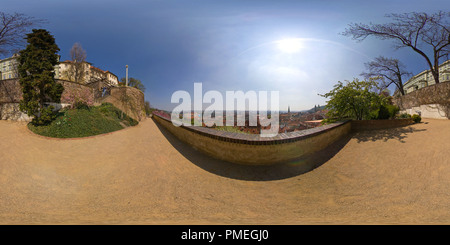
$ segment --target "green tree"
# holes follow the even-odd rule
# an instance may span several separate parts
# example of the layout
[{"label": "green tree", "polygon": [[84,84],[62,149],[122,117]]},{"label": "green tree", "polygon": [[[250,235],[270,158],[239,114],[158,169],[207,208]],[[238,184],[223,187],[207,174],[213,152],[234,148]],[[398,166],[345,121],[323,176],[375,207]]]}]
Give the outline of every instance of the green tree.
[{"label": "green tree", "polygon": [[342,119],[346,118],[359,120],[376,118],[378,116],[373,114],[379,110],[380,106],[387,103],[387,98],[384,97],[373,91],[377,84],[373,79],[369,79],[369,81],[360,81],[355,79],[351,82],[347,81],[346,84],[339,81],[334,87],[334,89],[322,96],[330,99],[325,107],[329,110],[328,117],[334,119]]},{"label": "green tree", "polygon": [[[128,82],[128,86],[136,88],[142,91],[143,92],[145,92],[145,87],[142,82],[138,79],[137,79],[130,77]],[[121,83],[119,85],[121,86],[125,86],[126,84],[126,78],[121,78]]]},{"label": "green tree", "polygon": [[146,115],[148,116],[153,112],[154,108],[151,108],[150,102],[149,101],[145,101],[145,102],[144,106]]},{"label": "green tree", "polygon": [[64,89],[62,85],[56,82],[54,78],[54,66],[58,64],[58,58],[57,53],[59,49],[55,42],[54,38],[47,30],[41,29],[33,29],[31,33],[27,34],[27,46],[24,50],[20,51],[18,70],[23,94],[23,98],[20,102],[20,110],[25,112],[30,116],[34,116],[33,123],[40,125],[48,123],[53,119],[52,106],[44,108],[44,102],[60,102],[61,95]]}]

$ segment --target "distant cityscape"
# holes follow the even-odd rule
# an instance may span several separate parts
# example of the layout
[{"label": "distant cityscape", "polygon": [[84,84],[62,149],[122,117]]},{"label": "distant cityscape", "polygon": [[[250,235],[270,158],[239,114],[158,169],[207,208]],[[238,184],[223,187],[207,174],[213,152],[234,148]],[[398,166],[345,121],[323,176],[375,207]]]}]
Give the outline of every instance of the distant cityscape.
[{"label": "distant cityscape", "polygon": [[[321,126],[322,120],[326,118],[328,110],[323,106],[318,105],[308,110],[291,112],[289,106],[287,111],[283,111],[279,113],[279,133],[293,132]],[[270,126],[261,126],[259,122],[260,116],[257,117],[257,126],[250,126],[249,117],[252,112],[245,111],[245,126],[237,126],[237,111],[235,111],[235,119],[234,126],[216,126],[208,127],[232,132],[240,132],[250,134],[260,134],[261,130],[270,128]],[[195,121],[201,121],[201,113],[197,112],[191,112],[191,124],[193,125]],[[167,111],[157,110],[152,113],[171,119],[171,113]],[[223,121],[223,125],[226,125],[226,118],[225,114],[221,117]],[[207,127],[204,122],[202,122],[202,127]],[[216,116],[213,112],[212,117]],[[269,117],[270,113],[268,113]]]}]

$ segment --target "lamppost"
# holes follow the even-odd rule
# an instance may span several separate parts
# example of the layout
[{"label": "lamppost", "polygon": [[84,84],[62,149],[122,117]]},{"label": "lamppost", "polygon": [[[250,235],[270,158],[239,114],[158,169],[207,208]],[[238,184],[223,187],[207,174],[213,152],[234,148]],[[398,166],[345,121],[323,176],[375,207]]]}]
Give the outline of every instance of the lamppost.
[{"label": "lamppost", "polygon": [[128,86],[128,65],[126,65],[126,86]]}]

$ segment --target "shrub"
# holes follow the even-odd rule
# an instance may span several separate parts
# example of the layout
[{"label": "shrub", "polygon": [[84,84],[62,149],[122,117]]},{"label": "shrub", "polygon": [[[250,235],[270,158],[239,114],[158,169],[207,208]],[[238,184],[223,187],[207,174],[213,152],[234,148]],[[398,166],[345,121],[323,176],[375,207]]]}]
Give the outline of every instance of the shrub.
[{"label": "shrub", "polygon": [[381,105],[379,109],[376,111],[371,112],[371,118],[374,119],[393,119],[399,111],[399,107],[398,107],[394,105],[389,105],[389,104],[387,105]]},{"label": "shrub", "polygon": [[411,115],[407,113],[403,113],[399,115],[398,118],[404,119],[407,118],[411,118]]},{"label": "shrub", "polygon": [[321,123],[323,125],[334,123],[338,121],[338,119],[330,118],[325,118],[327,119],[323,119]]},{"label": "shrub", "polygon": [[395,118],[395,117],[400,110],[398,106],[392,105],[387,105],[387,110],[388,108],[390,118],[393,118],[391,119]]},{"label": "shrub", "polygon": [[412,115],[412,118],[415,123],[420,123],[421,119],[421,116],[417,114],[413,114],[415,115]]},{"label": "shrub", "polygon": [[89,106],[86,102],[82,101],[78,101],[74,103],[73,107],[76,109],[80,109],[89,110],[90,107]]},{"label": "shrub", "polygon": [[53,112],[54,108],[54,106],[49,106],[44,108],[43,108],[41,112],[39,117],[37,117],[33,118],[32,123],[32,124],[37,125],[47,125],[53,121],[56,117],[57,116],[56,113]]},{"label": "shrub", "polygon": [[387,106],[381,105],[379,111],[378,110],[378,115],[377,119],[388,119],[390,118],[390,114],[389,110]]}]

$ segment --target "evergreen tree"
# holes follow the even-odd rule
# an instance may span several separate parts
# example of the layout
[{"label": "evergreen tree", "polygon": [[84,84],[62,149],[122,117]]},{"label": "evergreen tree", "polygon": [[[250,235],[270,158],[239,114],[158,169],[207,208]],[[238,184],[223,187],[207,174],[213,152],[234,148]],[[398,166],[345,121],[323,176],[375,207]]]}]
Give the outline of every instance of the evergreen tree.
[{"label": "evergreen tree", "polygon": [[56,82],[54,78],[54,66],[58,64],[58,57],[57,53],[59,50],[54,38],[47,30],[41,29],[33,29],[31,33],[27,34],[27,45],[26,49],[22,50],[18,59],[19,63],[18,70],[23,94],[23,98],[20,102],[20,110],[27,113],[30,116],[34,116],[33,123],[38,124],[44,124],[48,123],[53,119],[52,106],[44,108],[44,102],[60,102],[61,95],[64,89],[62,85]]}]

